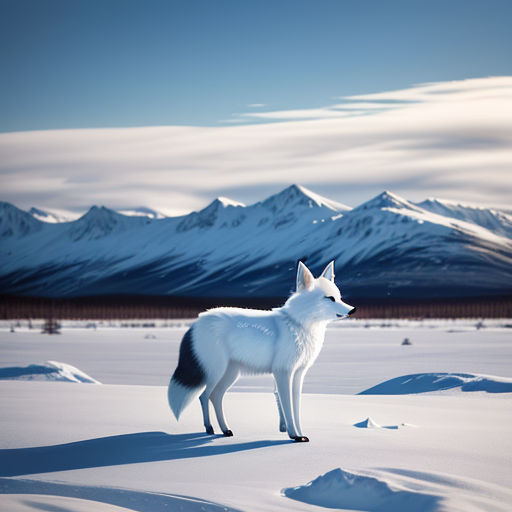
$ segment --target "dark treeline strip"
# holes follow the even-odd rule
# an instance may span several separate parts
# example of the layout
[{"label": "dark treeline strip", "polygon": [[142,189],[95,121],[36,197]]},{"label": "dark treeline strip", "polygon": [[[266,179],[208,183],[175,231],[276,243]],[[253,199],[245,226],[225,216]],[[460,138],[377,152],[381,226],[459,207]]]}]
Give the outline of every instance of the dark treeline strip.
[{"label": "dark treeline strip", "polygon": [[78,320],[128,319],[176,319],[196,317],[200,312],[213,307],[222,306],[245,307],[267,309],[281,305],[285,299],[273,298],[242,299],[232,298],[205,298],[158,296],[128,296],[124,295],[65,298],[55,298],[0,295],[0,319],[9,319],[52,318]]},{"label": "dark treeline strip", "polygon": [[[126,296],[106,296],[54,299],[50,298],[0,295],[0,320],[51,318],[76,320],[151,319],[170,319],[193,318],[206,309],[219,306],[249,307],[259,309],[269,309],[284,304],[285,298],[213,298]],[[512,318],[512,296],[486,297],[438,299],[425,300],[385,299],[376,300],[351,298],[350,303],[358,307],[356,318],[409,318],[413,319],[434,318]]]}]

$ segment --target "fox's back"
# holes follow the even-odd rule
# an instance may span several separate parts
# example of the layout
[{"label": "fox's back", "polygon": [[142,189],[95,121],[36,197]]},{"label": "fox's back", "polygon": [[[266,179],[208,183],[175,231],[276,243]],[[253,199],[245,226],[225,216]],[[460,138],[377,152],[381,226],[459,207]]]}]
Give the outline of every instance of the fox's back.
[{"label": "fox's back", "polygon": [[194,347],[198,358],[207,366],[211,364],[219,364],[223,361],[229,360],[239,364],[242,370],[250,372],[264,373],[271,372],[276,346],[280,332],[278,316],[275,311],[269,311],[238,308],[216,308],[200,314],[193,328]]}]

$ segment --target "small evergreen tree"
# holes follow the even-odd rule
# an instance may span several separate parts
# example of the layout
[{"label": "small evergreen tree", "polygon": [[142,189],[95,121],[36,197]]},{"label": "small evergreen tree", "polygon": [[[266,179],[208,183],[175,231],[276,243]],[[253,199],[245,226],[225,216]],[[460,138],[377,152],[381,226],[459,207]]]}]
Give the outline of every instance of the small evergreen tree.
[{"label": "small evergreen tree", "polygon": [[60,334],[60,330],[61,326],[59,322],[53,318],[51,317],[44,322],[42,333],[45,334]]}]

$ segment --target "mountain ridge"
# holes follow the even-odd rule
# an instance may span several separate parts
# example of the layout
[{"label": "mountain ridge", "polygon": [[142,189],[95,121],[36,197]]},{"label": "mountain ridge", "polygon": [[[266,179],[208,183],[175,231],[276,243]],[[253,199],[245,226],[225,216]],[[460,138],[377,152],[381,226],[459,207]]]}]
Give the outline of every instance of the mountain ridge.
[{"label": "mountain ridge", "polygon": [[315,272],[333,258],[345,294],[363,297],[430,297],[509,294],[512,289],[512,263],[511,216],[493,209],[453,206],[450,202],[431,199],[415,204],[387,190],[354,208],[327,199],[299,185],[292,185],[269,197],[247,206],[223,197],[216,198],[201,210],[177,217],[152,218],[148,216],[124,215],[109,208],[94,206],[75,221],[51,223],[42,221],[8,203],[0,203],[0,288],[3,293],[60,297],[92,295],[126,294],[246,297],[287,295],[292,290],[296,261],[303,258]]}]

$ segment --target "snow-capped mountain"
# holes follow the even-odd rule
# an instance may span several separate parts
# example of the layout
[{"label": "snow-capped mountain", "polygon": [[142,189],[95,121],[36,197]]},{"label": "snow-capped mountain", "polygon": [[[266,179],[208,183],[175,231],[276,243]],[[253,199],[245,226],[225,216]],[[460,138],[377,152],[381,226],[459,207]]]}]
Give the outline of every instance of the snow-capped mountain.
[{"label": "snow-capped mountain", "polygon": [[35,219],[32,215],[19,209],[7,202],[0,202],[0,238],[18,238],[38,231],[42,228],[42,224]]},{"label": "snow-capped mountain", "polygon": [[119,213],[126,216],[132,216],[147,217],[153,219],[160,219],[166,217],[164,214],[156,210],[143,206],[139,206],[141,207],[123,209],[115,210]]},{"label": "snow-capped mountain", "polygon": [[440,215],[465,221],[479,225],[491,231],[508,237],[512,237],[512,214],[496,209],[491,209],[467,205],[457,202],[430,198],[418,204],[423,209]]},{"label": "snow-capped mountain", "polygon": [[[76,218],[69,215],[65,215],[44,209],[33,207],[28,210],[28,213],[38,220],[51,223],[68,222],[72,220],[76,220]],[[114,210],[114,211],[124,216],[145,217],[152,219],[160,219],[166,217],[164,214],[158,211],[144,206],[139,207]]]},{"label": "snow-capped mountain", "polygon": [[124,215],[104,207],[93,207],[82,217],[72,222],[51,224],[43,222],[7,203],[2,203],[0,210],[0,286],[3,293],[60,296],[123,294],[227,297],[246,296],[285,297],[293,287],[296,261],[305,258],[312,269],[319,272],[330,259],[335,259],[337,276],[345,294],[354,297],[433,297],[510,294],[512,287],[512,242],[510,236],[511,217],[501,211],[473,208],[443,201],[430,200],[415,204],[390,192],[385,192],[353,209],[320,196],[303,187],[292,185],[275,195],[249,206],[224,198],[217,198],[202,210],[178,217],[158,218]]},{"label": "snow-capped mountain", "polygon": [[70,221],[71,219],[65,216],[51,211],[41,209],[39,208],[33,207],[27,212],[31,215],[38,220],[53,223]]},{"label": "snow-capped mountain", "polygon": [[151,222],[147,217],[136,217],[123,215],[104,207],[93,206],[81,217],[74,222],[69,223],[69,228],[67,232],[73,241],[77,241],[83,239],[91,240],[101,238],[105,236],[130,230],[138,226],[142,226]]}]

